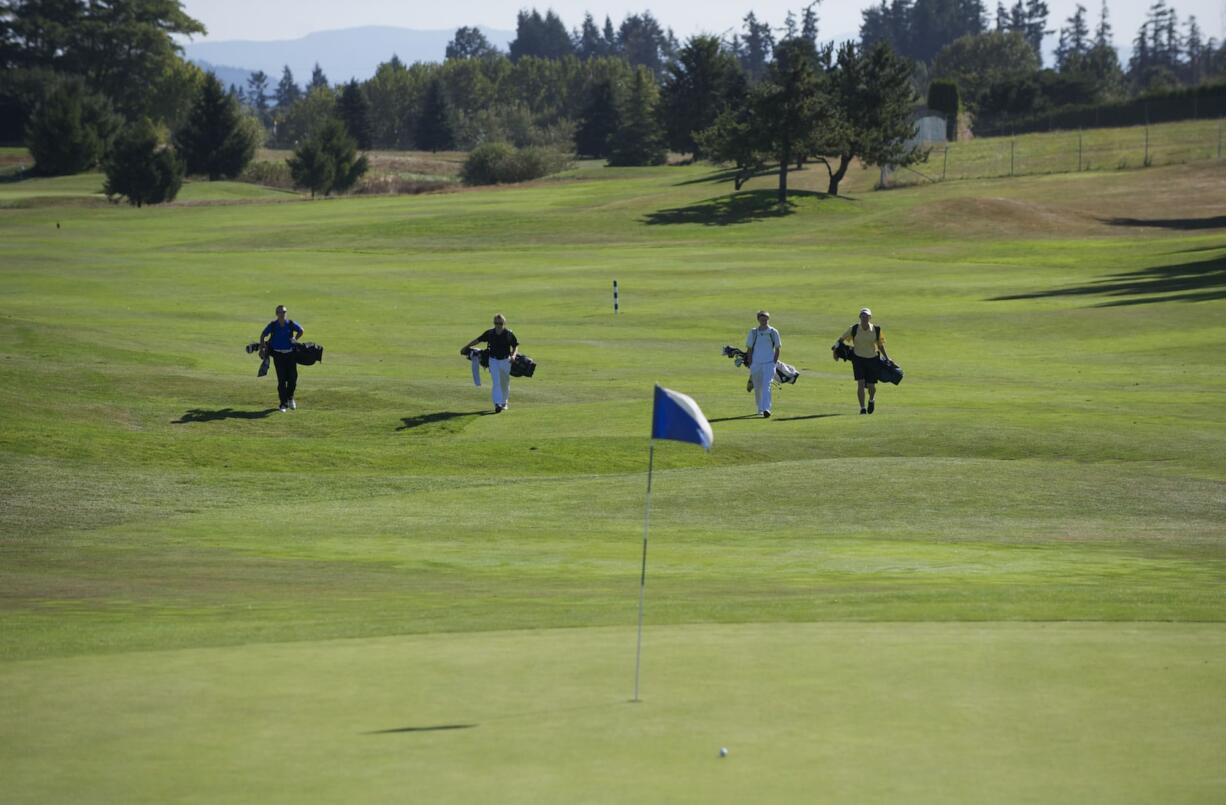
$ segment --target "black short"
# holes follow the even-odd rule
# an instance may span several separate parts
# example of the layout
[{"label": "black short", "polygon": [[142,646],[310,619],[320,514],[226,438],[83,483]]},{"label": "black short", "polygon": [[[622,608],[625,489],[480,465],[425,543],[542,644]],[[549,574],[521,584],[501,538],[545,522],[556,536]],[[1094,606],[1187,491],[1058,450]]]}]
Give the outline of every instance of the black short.
[{"label": "black short", "polygon": [[878,382],[879,376],[880,361],[878,357],[865,358],[852,354],[852,362],[854,379],[859,380],[863,380],[867,384],[874,384]]}]

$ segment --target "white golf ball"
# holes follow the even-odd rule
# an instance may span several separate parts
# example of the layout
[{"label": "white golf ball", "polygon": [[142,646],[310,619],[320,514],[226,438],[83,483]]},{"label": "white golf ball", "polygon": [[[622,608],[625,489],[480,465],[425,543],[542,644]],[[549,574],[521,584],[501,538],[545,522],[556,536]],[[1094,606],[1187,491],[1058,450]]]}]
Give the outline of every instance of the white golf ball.
[{"label": "white golf ball", "polygon": [[725,747],[721,747],[719,751],[720,758],[721,757],[726,757],[728,754],[728,749]]}]

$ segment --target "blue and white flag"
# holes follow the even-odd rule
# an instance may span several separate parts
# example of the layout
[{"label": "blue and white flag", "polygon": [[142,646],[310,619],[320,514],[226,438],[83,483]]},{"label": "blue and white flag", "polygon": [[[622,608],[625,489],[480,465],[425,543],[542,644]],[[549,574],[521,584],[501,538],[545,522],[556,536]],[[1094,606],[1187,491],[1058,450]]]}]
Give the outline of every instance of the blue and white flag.
[{"label": "blue and white flag", "polygon": [[654,396],[652,438],[683,441],[698,444],[709,451],[713,442],[713,434],[711,426],[695,401],[687,395],[656,385]]}]

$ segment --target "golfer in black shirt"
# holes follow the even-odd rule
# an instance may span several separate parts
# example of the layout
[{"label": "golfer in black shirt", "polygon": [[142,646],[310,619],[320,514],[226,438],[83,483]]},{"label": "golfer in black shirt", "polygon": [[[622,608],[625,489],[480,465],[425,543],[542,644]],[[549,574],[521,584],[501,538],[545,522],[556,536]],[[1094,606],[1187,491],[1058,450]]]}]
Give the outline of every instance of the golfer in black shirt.
[{"label": "golfer in black shirt", "polygon": [[495,413],[500,413],[509,407],[508,401],[511,363],[517,353],[518,341],[513,332],[506,327],[506,318],[501,314],[496,314],[493,319],[494,326],[466,344],[464,348],[469,348],[480,342],[486,343],[489,350],[489,369],[491,377],[492,397]]}]

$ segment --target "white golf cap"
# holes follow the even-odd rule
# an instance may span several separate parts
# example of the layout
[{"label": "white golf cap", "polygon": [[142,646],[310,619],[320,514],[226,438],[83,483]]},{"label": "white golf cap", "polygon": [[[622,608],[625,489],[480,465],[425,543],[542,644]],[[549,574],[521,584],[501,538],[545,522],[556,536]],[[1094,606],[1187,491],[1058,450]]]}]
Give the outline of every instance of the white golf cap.
[{"label": "white golf cap", "polygon": [[864,307],[858,312],[862,315],[867,315],[871,316],[872,312],[870,308]]}]

